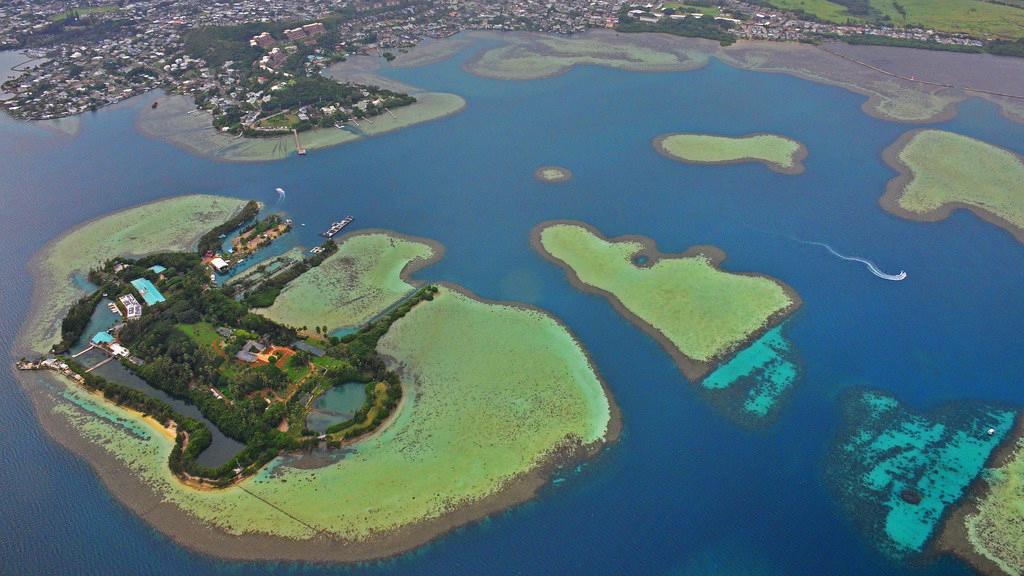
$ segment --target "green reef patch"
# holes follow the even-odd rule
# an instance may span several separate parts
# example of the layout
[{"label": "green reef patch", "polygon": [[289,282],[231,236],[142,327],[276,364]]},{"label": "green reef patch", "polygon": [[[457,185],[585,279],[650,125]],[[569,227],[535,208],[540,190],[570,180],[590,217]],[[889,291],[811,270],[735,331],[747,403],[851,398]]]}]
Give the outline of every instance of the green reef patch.
[{"label": "green reef patch", "polygon": [[904,218],[925,221],[945,220],[955,209],[967,209],[979,217],[1008,231],[1024,243],[1024,157],[1010,151],[970,137],[946,131],[929,129],[908,132],[884,151],[883,157],[900,175],[889,182],[880,203],[884,208]]},{"label": "green reef patch", "polygon": [[701,387],[716,404],[724,407],[727,413],[740,423],[752,426],[764,425],[773,421],[777,416],[783,401],[792,392],[800,373],[792,343],[784,337],[783,324],[773,328],[719,366],[701,381]]},{"label": "green reef patch", "polygon": [[640,236],[630,236],[608,239],[583,222],[553,221],[536,226],[531,235],[531,243],[541,254],[565,269],[572,283],[578,287],[604,296],[625,316],[658,340],[673,357],[682,372],[691,381],[699,380],[712,368],[755,340],[799,307],[801,299],[793,290],[778,280],[764,276],[726,272],[718,267],[726,255],[710,245],[695,247],[680,255],[660,255],[651,240]]},{"label": "green reef patch", "polygon": [[534,174],[535,178],[546,183],[556,183],[568,181],[572,178],[572,172],[567,168],[555,166],[542,166],[535,171]]},{"label": "green reef patch", "polygon": [[827,475],[841,505],[874,544],[889,556],[900,558],[924,552],[934,536],[938,534],[948,509],[962,499],[970,484],[978,477],[992,454],[1014,426],[1016,412],[977,403],[958,404],[926,415],[918,414],[904,408],[893,397],[880,392],[851,393],[844,402],[844,425],[831,448],[826,465]]},{"label": "green reef patch", "polygon": [[596,65],[635,71],[677,71],[697,69],[707,64],[708,53],[698,50],[694,50],[678,45],[673,49],[666,48],[664,41],[651,46],[612,34],[588,34],[572,38],[539,34],[512,34],[500,36],[477,34],[486,38],[500,38],[502,45],[485,50],[464,65],[467,71],[480,76],[508,80],[528,80],[561,75],[577,65]]},{"label": "green reef patch", "polygon": [[288,283],[270,307],[256,311],[276,322],[296,327],[328,326],[328,331],[358,326],[367,322],[414,291],[416,287],[406,281],[408,275],[438,260],[444,253],[442,245],[430,240],[408,237],[389,231],[366,231],[346,236],[340,241],[337,251],[315,267]]},{"label": "green reef patch", "polygon": [[135,257],[161,252],[190,250],[203,234],[241,210],[246,202],[238,199],[207,195],[188,195],[151,202],[101,217],[80,226],[44,247],[33,259],[30,265],[35,275],[31,321],[27,321],[19,336],[19,348],[44,354],[59,338],[61,320],[74,301],[86,293],[71,280],[76,277],[84,278],[89,270],[116,256]]},{"label": "green reef patch", "polygon": [[760,162],[772,170],[784,174],[798,174],[804,171],[803,159],[807,156],[807,149],[795,140],[772,134],[755,134],[739,137],[728,137],[703,134],[689,134],[679,133],[662,135],[654,139],[653,146],[662,155],[682,162],[698,164],[730,164],[750,162]]}]

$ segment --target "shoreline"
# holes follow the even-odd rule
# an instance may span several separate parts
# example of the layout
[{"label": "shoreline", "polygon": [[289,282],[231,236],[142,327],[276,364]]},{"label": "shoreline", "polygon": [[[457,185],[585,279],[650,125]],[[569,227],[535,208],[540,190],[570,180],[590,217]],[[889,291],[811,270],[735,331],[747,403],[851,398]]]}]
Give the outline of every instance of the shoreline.
[{"label": "shoreline", "polygon": [[[57,386],[57,390],[32,385],[24,374],[15,375],[31,401],[37,418],[47,435],[74,455],[85,461],[115,499],[167,538],[192,551],[215,558],[229,560],[299,561],[317,563],[351,563],[383,559],[402,554],[443,536],[456,529],[483,521],[489,516],[533,499],[548,482],[554,470],[597,456],[606,445],[618,439],[622,428],[620,410],[610,390],[581,341],[557,318],[538,308],[518,303],[493,301],[482,298],[455,284],[440,283],[448,289],[482,303],[512,307],[542,313],[563,328],[583,354],[599,382],[608,404],[608,419],[602,439],[586,444],[568,437],[536,462],[532,467],[509,478],[484,497],[457,505],[438,516],[403,526],[395,530],[375,534],[364,540],[346,540],[329,535],[246,488],[254,477],[247,478],[228,488],[240,490],[261,501],[270,508],[309,528],[314,536],[302,539],[259,533],[235,534],[201,519],[163,497],[160,492],[135,474],[129,473],[116,456],[85,436],[59,413],[60,407],[85,415],[86,410],[61,396],[59,390],[67,389],[74,393],[89,394],[56,375],[32,372]],[[100,404],[125,418],[145,423],[148,428],[156,428],[143,416],[101,399]],[[154,430],[163,440],[161,446],[168,449],[174,442],[165,432]],[[186,490],[201,490],[182,482]],[[392,416],[397,419],[401,407]],[[168,472],[174,481],[181,481]]]},{"label": "shoreline", "polygon": [[[946,219],[957,210],[967,210],[980,219],[1001,229],[1013,236],[1019,243],[1024,243],[1024,229],[982,207],[957,201],[945,202],[933,210],[925,212],[917,212],[905,209],[899,203],[906,187],[915,177],[914,171],[901,160],[900,154],[909,142],[925,129],[915,129],[901,135],[895,142],[884,149],[881,156],[887,166],[899,173],[887,182],[885,192],[879,199],[880,206],[886,211],[902,218],[919,222],[938,222]],[[1011,150],[1007,151],[1024,164],[1024,157]]]},{"label": "shoreline", "polygon": [[802,304],[802,300],[796,291],[784,282],[773,277],[751,272],[727,272],[732,274],[769,279],[778,284],[790,301],[789,306],[774,313],[766,319],[762,326],[752,332],[745,338],[705,361],[698,361],[687,356],[666,336],[658,329],[626,308],[614,294],[582,282],[574,270],[563,262],[546,251],[541,242],[541,235],[544,229],[557,225],[569,225],[583,227],[603,241],[612,243],[633,242],[641,244],[641,248],[631,255],[631,261],[638,255],[646,256],[647,260],[643,266],[631,262],[634,267],[650,267],[662,259],[681,259],[704,256],[714,269],[726,273],[719,267],[726,257],[726,253],[714,245],[695,245],[680,253],[663,253],[658,250],[653,239],[640,235],[625,235],[614,237],[606,237],[593,226],[577,220],[559,219],[542,222],[530,231],[530,244],[541,256],[564,270],[570,283],[580,291],[601,296],[607,300],[619,314],[653,338],[670,355],[685,378],[692,384],[697,385],[702,378],[726,361],[735,353],[747,347],[798,310]]},{"label": "shoreline", "polygon": [[[791,138],[764,132],[756,132],[737,137],[717,136],[712,134],[694,133],[677,133],[661,134],[652,140],[652,145],[657,152],[663,156],[681,163],[697,165],[727,165],[749,163],[753,162],[762,164],[773,172],[786,175],[798,175],[805,172],[804,161],[808,155],[808,150],[803,143]],[[791,166],[786,167],[766,159],[752,156],[739,157],[734,159],[702,161],[685,158],[672,153],[664,145],[665,140],[676,135],[689,135],[730,139],[731,140],[743,140],[760,136],[768,136],[782,139],[797,144],[798,148],[790,155]]]},{"label": "shoreline", "polygon": [[[40,281],[44,275],[42,264],[50,259],[51,252],[57,244],[65,238],[102,220],[127,211],[145,208],[165,202],[171,202],[190,197],[208,197],[212,199],[243,202],[241,206],[235,209],[229,218],[241,211],[245,202],[232,197],[209,194],[187,194],[175,196],[166,196],[130,206],[108,213],[98,215],[63,231],[58,235],[48,241],[33,254],[26,264],[27,271],[32,280],[32,287],[28,311],[15,336],[10,352],[13,358],[27,353],[46,354],[49,350],[38,350],[34,348],[35,343],[27,342],[27,328],[34,324],[33,319],[38,316],[46,294],[51,292]],[[136,258],[163,251],[158,250],[151,252],[136,253],[126,252],[121,256]],[[189,246],[184,250],[191,250],[196,247],[202,233],[189,242]],[[64,280],[70,280],[77,270],[70,270]],[[82,294],[81,290],[76,287],[76,293]],[[60,319],[56,322],[59,326]]]},{"label": "shoreline", "polygon": [[[254,137],[227,135],[217,131],[210,121],[209,113],[195,107],[191,97],[164,92],[158,99],[162,105],[154,110],[144,105],[138,107],[133,122],[135,131],[145,137],[169,144],[195,156],[219,162],[240,163],[244,164],[279,161],[298,157],[291,134]],[[368,123],[357,132],[346,129],[331,128],[315,128],[299,133],[304,148],[310,152],[332,148],[388,134],[400,130],[444,119],[462,112],[469,105],[464,98],[454,93],[418,91],[410,94],[417,98],[417,102],[394,110],[400,116],[411,111],[414,115],[431,106],[438,106],[439,110],[431,110],[424,116],[408,122],[383,114],[375,118],[384,128],[378,128],[378,123]],[[172,117],[162,116],[156,120],[148,120],[145,115],[166,114],[169,107],[178,108]]]},{"label": "shoreline", "polygon": [[[1003,576],[1007,573],[994,561],[975,549],[971,541],[966,522],[967,518],[977,513],[977,503],[989,494],[988,484],[983,473],[978,475],[966,489],[960,502],[949,508],[940,530],[935,534],[932,548],[935,553],[953,555],[985,576]],[[1012,460],[1018,448],[1019,441],[1024,440],[1024,417],[1018,411],[1014,427],[1006,438],[990,455],[983,469],[1001,468]]]}]

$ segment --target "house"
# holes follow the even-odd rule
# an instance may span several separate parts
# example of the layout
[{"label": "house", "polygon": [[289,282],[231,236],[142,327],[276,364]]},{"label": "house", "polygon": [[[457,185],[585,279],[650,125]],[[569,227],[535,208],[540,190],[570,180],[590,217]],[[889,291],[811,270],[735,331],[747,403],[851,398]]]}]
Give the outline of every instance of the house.
[{"label": "house", "polygon": [[224,338],[231,338],[234,334],[234,330],[230,328],[221,326],[216,329],[217,334]]},{"label": "house", "polygon": [[227,272],[230,268],[230,264],[226,261],[218,256],[213,258],[209,263],[212,268],[218,273],[223,274]]},{"label": "house", "polygon": [[133,294],[127,294],[119,297],[119,300],[125,309],[125,320],[133,320],[139,318],[142,312],[142,307]]},{"label": "house", "polygon": [[263,344],[250,340],[249,340],[235,356],[239,360],[248,363],[252,363],[257,361],[256,353],[262,353],[266,348]]}]

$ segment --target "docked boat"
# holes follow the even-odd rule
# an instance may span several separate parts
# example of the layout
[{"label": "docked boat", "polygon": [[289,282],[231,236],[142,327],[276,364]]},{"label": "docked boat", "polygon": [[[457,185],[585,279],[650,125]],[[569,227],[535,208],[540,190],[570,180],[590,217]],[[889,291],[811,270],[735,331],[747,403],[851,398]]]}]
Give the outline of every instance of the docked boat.
[{"label": "docked boat", "polygon": [[328,238],[332,238],[348,225],[355,219],[351,216],[347,216],[339,221],[333,223],[326,231],[321,233],[321,236]]}]

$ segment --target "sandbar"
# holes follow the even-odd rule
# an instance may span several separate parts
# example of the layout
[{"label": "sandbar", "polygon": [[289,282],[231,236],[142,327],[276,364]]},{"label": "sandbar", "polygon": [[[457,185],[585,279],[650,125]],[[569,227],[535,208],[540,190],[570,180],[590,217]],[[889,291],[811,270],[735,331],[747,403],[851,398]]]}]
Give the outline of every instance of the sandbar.
[{"label": "sandbar", "polygon": [[940,130],[927,129],[907,132],[883,152],[884,161],[900,174],[888,182],[880,203],[883,208],[902,217],[914,220],[932,222],[945,219],[956,209],[967,209],[984,220],[1002,228],[1024,244],[1024,156],[967,136]]},{"label": "sandbar", "polygon": [[544,222],[531,231],[531,245],[543,256],[563,268],[574,287],[606,297],[618,312],[656,339],[673,358],[687,379],[694,383],[735,352],[746,347],[797,309],[802,302],[794,290],[778,280],[757,274],[725,272],[719,268],[726,254],[714,246],[695,246],[681,254],[660,254],[651,239],[640,236],[624,236],[608,239],[593,227],[581,222],[563,220]]},{"label": "sandbar", "polygon": [[802,161],[807,157],[807,149],[803,144],[789,138],[772,134],[759,133],[738,137],[730,137],[701,134],[672,133],[659,136],[653,140],[654,149],[668,158],[686,163],[716,165],[723,165],[750,162],[760,162],[773,171],[783,174],[794,175],[802,173],[805,169]]}]

